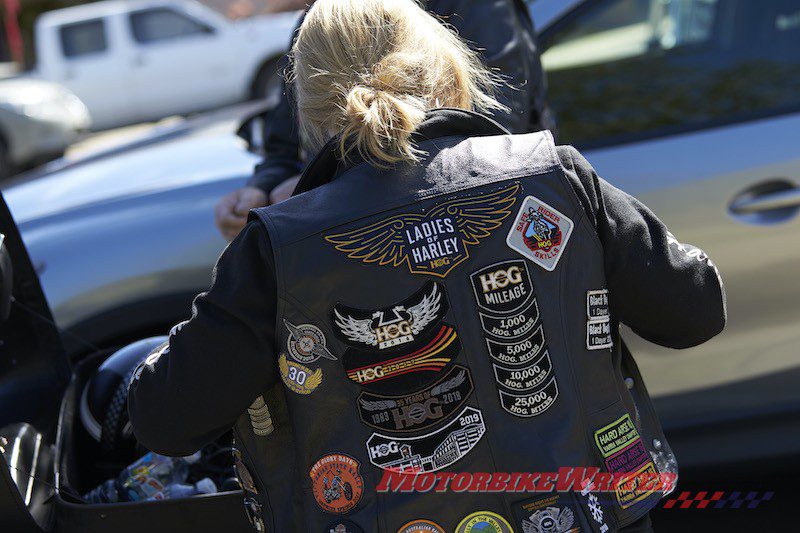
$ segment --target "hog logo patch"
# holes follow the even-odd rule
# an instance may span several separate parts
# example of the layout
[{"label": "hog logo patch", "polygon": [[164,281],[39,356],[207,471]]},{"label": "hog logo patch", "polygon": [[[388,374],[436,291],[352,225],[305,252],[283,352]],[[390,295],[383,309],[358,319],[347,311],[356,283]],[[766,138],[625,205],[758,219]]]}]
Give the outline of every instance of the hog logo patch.
[{"label": "hog logo patch", "polygon": [[452,199],[441,203],[422,213],[405,213],[391,216],[371,225],[342,233],[324,236],[325,240],[349,258],[368,264],[397,267],[406,266],[411,274],[431,275],[444,278],[457,266],[469,258],[469,246],[477,245],[492,234],[511,213],[516,201],[516,195],[520,188],[518,183],[500,190],[485,194]]},{"label": "hog logo patch", "polygon": [[534,262],[546,270],[551,271],[555,269],[571,235],[574,225],[570,219],[549,205],[532,196],[528,196],[524,201],[510,232],[507,237],[508,246]]}]

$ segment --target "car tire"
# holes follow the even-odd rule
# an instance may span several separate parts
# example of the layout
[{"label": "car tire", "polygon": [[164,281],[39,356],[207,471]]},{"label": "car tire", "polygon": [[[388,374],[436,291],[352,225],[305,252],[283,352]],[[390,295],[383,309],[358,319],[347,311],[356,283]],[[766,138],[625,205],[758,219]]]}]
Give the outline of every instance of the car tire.
[{"label": "car tire", "polygon": [[274,58],[265,62],[259,70],[253,82],[251,90],[251,98],[255,100],[262,100],[267,98],[276,91],[281,84],[282,78],[282,71],[281,67],[283,63],[280,58]]}]

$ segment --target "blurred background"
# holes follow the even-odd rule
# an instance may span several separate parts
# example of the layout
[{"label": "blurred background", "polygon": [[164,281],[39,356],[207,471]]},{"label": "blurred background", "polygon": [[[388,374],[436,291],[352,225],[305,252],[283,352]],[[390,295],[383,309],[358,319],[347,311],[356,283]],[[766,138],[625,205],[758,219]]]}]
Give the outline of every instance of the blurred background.
[{"label": "blurred background", "polygon": [[[777,491],[775,499],[750,512],[696,511],[692,523],[714,527],[732,520],[744,531],[789,503],[785,473],[796,473],[800,448],[800,120],[800,0],[536,0],[527,3],[536,22],[560,144],[575,144],[606,180],[645,201],[681,240],[701,246],[715,260],[727,285],[729,324],[724,334],[701,347],[679,352],[658,348],[625,331],[682,467],[685,490]],[[152,334],[161,334],[186,316],[191,297],[206,288],[211,268],[225,244],[213,225],[213,206],[222,195],[243,185],[262,156],[261,137],[302,0],[117,0],[94,2],[67,0],[0,0],[0,187],[16,219],[72,358],[78,360],[92,347],[112,348]],[[677,528],[692,510],[660,510],[659,523]]]}]

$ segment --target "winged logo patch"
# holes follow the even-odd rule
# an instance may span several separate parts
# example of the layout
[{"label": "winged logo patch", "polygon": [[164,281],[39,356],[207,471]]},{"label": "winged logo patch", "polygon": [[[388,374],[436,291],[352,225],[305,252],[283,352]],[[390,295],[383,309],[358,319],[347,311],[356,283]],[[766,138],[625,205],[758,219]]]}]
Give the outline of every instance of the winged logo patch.
[{"label": "winged logo patch", "polygon": [[281,377],[286,387],[297,394],[306,395],[310,394],[322,383],[323,377],[322,368],[312,369],[304,365],[288,360],[285,354],[281,354],[278,363]]},{"label": "winged logo patch", "polygon": [[520,185],[516,184],[503,189],[482,195],[457,198],[443,202],[422,213],[405,213],[391,216],[368,226],[342,233],[325,236],[325,240],[349,258],[368,264],[397,267],[405,265],[412,274],[432,275],[443,278],[469,257],[468,246],[475,246],[493,233],[512,212]]},{"label": "winged logo patch", "polygon": [[443,317],[447,310],[447,300],[443,293],[443,289],[438,283],[428,282],[420,291],[395,306],[374,311],[355,309],[340,304],[335,306],[333,311],[334,331],[344,342],[356,347],[386,350],[412,342],[420,336],[429,332]]}]

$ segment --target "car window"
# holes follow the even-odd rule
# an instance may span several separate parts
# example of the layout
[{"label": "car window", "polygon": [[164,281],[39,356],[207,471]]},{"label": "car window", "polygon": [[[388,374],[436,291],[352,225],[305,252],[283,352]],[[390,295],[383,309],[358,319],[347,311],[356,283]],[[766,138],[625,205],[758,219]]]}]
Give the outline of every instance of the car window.
[{"label": "car window", "polygon": [[800,5],[794,0],[625,0],[590,0],[551,27],[542,38],[542,61],[549,80],[549,98],[558,121],[560,141],[587,146],[594,146],[688,131],[775,114],[800,110]]},{"label": "car window", "polygon": [[169,8],[154,8],[131,13],[130,18],[131,29],[135,40],[140,43],[151,43],[196,35],[213,33],[213,29],[184,14]]},{"label": "car window", "polygon": [[107,49],[107,45],[104,22],[102,19],[97,19],[88,21],[61,26],[60,31],[60,36],[63,55],[67,58],[75,58],[92,54],[101,53]]}]

